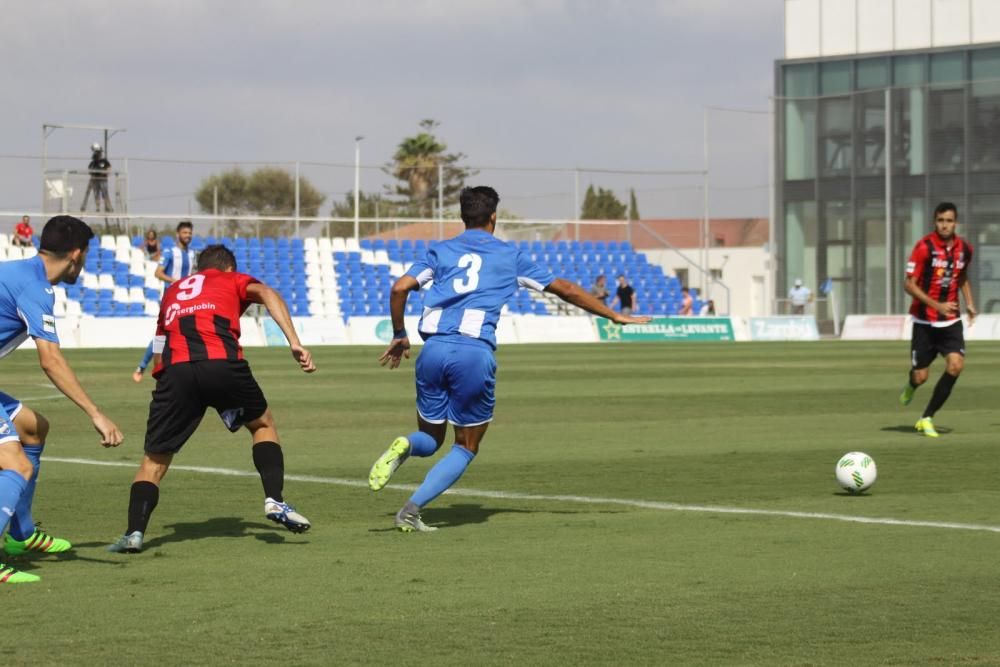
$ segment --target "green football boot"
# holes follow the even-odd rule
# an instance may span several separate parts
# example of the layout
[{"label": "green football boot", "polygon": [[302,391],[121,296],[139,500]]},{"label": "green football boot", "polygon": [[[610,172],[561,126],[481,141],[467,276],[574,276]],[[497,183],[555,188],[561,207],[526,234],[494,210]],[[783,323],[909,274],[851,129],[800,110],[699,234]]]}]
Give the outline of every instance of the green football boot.
[{"label": "green football boot", "polygon": [[38,576],[21,571],[0,562],[0,584],[32,583],[41,580]]},{"label": "green football boot", "polygon": [[916,387],[914,387],[908,383],[904,387],[899,397],[899,401],[901,405],[906,406],[910,404],[916,391]]},{"label": "green football boot", "polygon": [[926,436],[934,438],[940,437],[935,428],[931,417],[922,417],[915,425],[916,430],[923,433]]},{"label": "green football boot", "polygon": [[395,439],[390,446],[376,461],[371,468],[369,476],[369,486],[372,491],[378,491],[385,487],[393,474],[408,457],[410,452],[410,444],[407,438],[402,436]]},{"label": "green football boot", "polygon": [[36,528],[33,534],[23,541],[13,539],[9,533],[5,535],[4,544],[4,550],[10,556],[18,556],[29,552],[46,553],[58,553],[67,551],[72,548],[71,543],[64,539],[53,537]]}]

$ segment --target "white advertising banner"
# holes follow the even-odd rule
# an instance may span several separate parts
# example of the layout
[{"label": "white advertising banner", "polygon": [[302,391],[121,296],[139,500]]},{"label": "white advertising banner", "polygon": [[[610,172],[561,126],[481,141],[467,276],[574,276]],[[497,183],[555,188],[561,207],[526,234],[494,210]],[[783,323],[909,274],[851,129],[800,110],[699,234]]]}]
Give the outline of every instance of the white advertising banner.
[{"label": "white advertising banner", "polygon": [[908,315],[848,315],[845,321],[841,336],[842,340],[902,340],[909,337]]},{"label": "white advertising banner", "polygon": [[572,342],[596,342],[598,338],[590,316],[546,316],[524,315],[514,317],[513,321],[517,336],[518,343]]},{"label": "white advertising banner", "polygon": [[750,339],[756,341],[812,341],[819,340],[819,334],[816,321],[814,316],[778,316],[774,317],[755,317],[749,319]]}]

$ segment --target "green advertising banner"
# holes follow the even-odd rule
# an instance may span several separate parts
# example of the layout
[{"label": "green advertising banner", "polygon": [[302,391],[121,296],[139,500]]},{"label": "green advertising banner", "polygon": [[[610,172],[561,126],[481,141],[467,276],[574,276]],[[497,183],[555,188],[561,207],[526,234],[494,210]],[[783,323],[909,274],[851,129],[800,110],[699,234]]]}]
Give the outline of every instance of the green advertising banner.
[{"label": "green advertising banner", "polygon": [[731,320],[727,318],[705,317],[657,317],[645,324],[618,325],[608,319],[596,318],[600,341],[734,341],[734,334]]}]

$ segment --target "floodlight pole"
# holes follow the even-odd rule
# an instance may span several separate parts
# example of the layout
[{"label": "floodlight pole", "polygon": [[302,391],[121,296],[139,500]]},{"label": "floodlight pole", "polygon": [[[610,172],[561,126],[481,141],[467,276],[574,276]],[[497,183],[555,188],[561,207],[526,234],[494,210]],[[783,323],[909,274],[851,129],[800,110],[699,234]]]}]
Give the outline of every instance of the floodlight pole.
[{"label": "floodlight pole", "polygon": [[359,241],[360,239],[359,233],[360,219],[360,144],[364,137],[359,135],[355,137],[355,168],[354,191],[354,238]]}]

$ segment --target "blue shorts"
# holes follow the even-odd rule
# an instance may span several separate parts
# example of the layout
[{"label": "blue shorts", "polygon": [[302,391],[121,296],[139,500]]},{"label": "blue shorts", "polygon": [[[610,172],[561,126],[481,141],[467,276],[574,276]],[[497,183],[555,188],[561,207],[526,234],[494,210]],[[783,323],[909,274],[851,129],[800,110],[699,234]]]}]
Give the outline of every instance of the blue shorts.
[{"label": "blue shorts", "polygon": [[475,426],[492,421],[495,403],[496,363],[493,350],[487,343],[462,336],[430,336],[424,345],[416,361],[417,411],[424,421],[437,424],[447,421],[458,426]]},{"label": "blue shorts", "polygon": [[0,391],[0,443],[19,440],[19,436],[12,421],[20,410],[22,405],[18,399],[12,397]]}]

